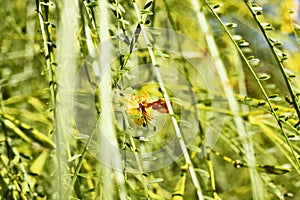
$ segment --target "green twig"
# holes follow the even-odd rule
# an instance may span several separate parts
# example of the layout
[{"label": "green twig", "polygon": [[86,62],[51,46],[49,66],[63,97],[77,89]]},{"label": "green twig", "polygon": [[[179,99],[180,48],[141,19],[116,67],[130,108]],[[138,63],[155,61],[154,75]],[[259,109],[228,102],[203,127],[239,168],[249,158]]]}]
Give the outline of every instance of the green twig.
[{"label": "green twig", "polygon": [[252,10],[252,6],[253,6],[251,2],[247,0],[244,0],[244,1],[252,15],[260,30],[268,44],[269,47],[274,57],[281,72],[283,76],[288,89],[292,99],[292,102],[298,116],[299,122],[300,120],[300,110],[298,102],[298,99],[296,94],[292,87],[291,82],[290,84],[290,79],[284,69],[284,67],[283,63],[284,59],[281,59],[275,50],[276,47],[271,43],[270,39],[267,34],[266,31],[260,22],[257,16],[258,16],[258,13],[256,13]]},{"label": "green twig", "polygon": [[[238,113],[240,109],[238,104],[235,99],[232,87],[230,86],[228,76],[223,62],[220,56],[218,48],[215,41],[214,37],[211,32],[205,15],[199,5],[198,0],[191,0],[196,13],[199,25],[204,33],[207,46],[211,55],[213,59],[218,73],[225,91],[226,97],[227,97],[230,110],[234,113]],[[255,161],[253,144],[252,138],[248,134],[244,125],[243,120],[240,116],[236,115],[233,118],[233,119],[239,135],[242,139],[242,145],[245,151],[245,155],[247,162],[251,165],[255,165]],[[253,190],[252,189],[254,199],[262,199],[264,194],[261,188],[261,181],[259,178],[257,171],[250,169],[250,175],[251,183]],[[208,6],[214,14],[215,14],[206,0],[202,1]]]},{"label": "green twig", "polygon": [[246,65],[255,79],[262,93],[265,98],[268,105],[280,128],[280,129],[284,136],[291,150],[292,154],[299,169],[300,169],[300,165],[298,160],[293,149],[293,147],[290,142],[287,135],[284,130],[281,121],[276,113],[275,109],[271,103],[265,90],[263,86],[262,85],[261,81],[256,74],[253,68],[242,51],[238,44],[234,39],[227,28],[219,17],[214,11],[212,7],[210,6],[206,0],[204,0],[205,3],[211,12],[214,17],[220,25],[221,27],[228,36],[240,54]]},{"label": "green twig", "polygon": [[176,119],[170,100],[169,96],[165,87],[165,85],[160,72],[159,65],[156,61],[152,47],[152,46],[144,26],[142,16],[141,18],[140,12],[135,1],[131,1],[133,2],[134,7],[141,30],[142,35],[143,34],[151,60],[153,66],[156,74],[160,88],[166,101],[167,106],[175,131],[178,140],[180,144],[181,150],[185,159],[187,165],[195,188],[196,188],[197,195],[199,200],[203,200],[204,199],[198,179],[192,162],[188,152],[187,147],[184,140],[183,141],[183,136]]},{"label": "green twig", "polygon": [[[45,11],[45,15],[43,15],[42,11],[41,2],[39,2],[37,9],[43,41],[44,48],[44,53],[46,60],[46,64],[48,75],[48,79],[50,91],[52,107],[54,125],[53,130],[54,134],[56,137],[55,144],[56,142],[56,152],[60,152],[60,144],[59,146],[60,139],[60,135],[61,134],[57,133],[56,129],[58,125],[56,109],[56,86],[54,68],[55,67],[54,58],[53,48],[54,46],[51,39],[52,39],[52,35],[50,23],[49,2],[48,0],[45,0],[43,6],[44,4]],[[57,183],[62,184],[61,168],[62,164],[60,157],[61,156],[57,156],[57,179],[58,177]],[[58,194],[60,200],[62,197],[62,189],[61,185],[57,185],[58,190]],[[44,19],[45,16],[45,21]]]}]

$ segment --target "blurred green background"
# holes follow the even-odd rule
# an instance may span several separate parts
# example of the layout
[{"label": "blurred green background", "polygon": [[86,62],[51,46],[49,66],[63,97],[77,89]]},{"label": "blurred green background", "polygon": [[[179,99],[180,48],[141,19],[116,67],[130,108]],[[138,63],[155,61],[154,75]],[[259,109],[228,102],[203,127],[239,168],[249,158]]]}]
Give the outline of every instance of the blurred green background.
[{"label": "blurred green background", "polygon": [[[299,48],[299,1],[279,0],[250,2],[253,11],[261,7],[263,12],[257,19],[266,27],[262,32],[244,1],[208,1],[209,5],[215,8],[213,14],[204,1],[136,1],[137,7],[144,18],[139,22],[132,1],[57,1],[1,0],[0,13],[0,107],[0,199],[193,199],[197,199],[195,184],[185,166],[186,162],[183,156],[178,156],[174,162],[150,172],[139,168],[135,173],[111,169],[99,161],[96,148],[100,144],[87,142],[101,112],[101,95],[97,97],[99,76],[93,65],[98,46],[109,39],[114,50],[111,66],[112,84],[111,92],[119,98],[124,91],[138,92],[144,90],[151,94],[151,102],[163,97],[153,70],[146,71],[145,66],[152,62],[141,33],[135,44],[133,39],[138,23],[143,23],[147,28],[157,61],[162,66],[161,70],[185,139],[190,144],[186,148],[192,160],[204,199],[298,199],[300,195],[299,162],[300,146],[299,117],[292,101],[293,94],[298,106],[300,61]],[[147,130],[143,127],[136,127],[127,115],[115,113],[124,112],[124,102],[115,101],[113,105],[114,116],[120,116],[112,121],[116,141],[121,155],[125,149],[133,155],[135,164],[145,162],[135,153],[151,152],[161,148],[172,139],[176,137],[169,118],[163,126],[161,133],[147,143],[135,137],[138,129]],[[232,89],[235,98],[230,100],[216,64],[217,58],[223,63],[228,79],[226,85]],[[209,34],[204,30],[195,10],[196,2],[200,4],[200,12],[205,14],[205,20],[209,26]],[[211,46],[207,45],[207,35],[212,35],[218,48],[219,58],[212,56]],[[247,134],[246,139],[241,137],[235,118],[240,118]],[[263,88],[273,105],[271,110],[258,83],[262,83]],[[226,24],[230,34],[239,44],[238,50],[224,30]],[[236,102],[239,109],[236,114],[230,107],[231,100]],[[252,64],[256,75],[261,78],[256,80],[246,63]],[[285,68],[283,73],[277,60],[286,56],[287,60],[281,62]],[[250,153],[257,165],[247,164]],[[150,157],[151,165],[160,165],[160,161]],[[247,153],[244,140],[254,150]],[[178,73],[182,76],[176,82],[171,78]],[[272,50],[275,46],[279,51],[276,58]],[[152,121],[165,119],[158,114]],[[248,60],[244,61],[239,52],[239,48]],[[224,24],[219,23],[214,14],[218,15]],[[124,126],[126,115],[130,127]],[[103,38],[101,30],[110,35]],[[86,78],[85,64],[90,77]],[[293,92],[287,86],[287,78]],[[126,162],[126,156],[122,155],[122,161]],[[177,145],[175,151],[182,152]],[[100,12],[108,12],[104,17]],[[137,79],[126,79],[131,76]],[[190,143],[190,135],[194,137]]]}]

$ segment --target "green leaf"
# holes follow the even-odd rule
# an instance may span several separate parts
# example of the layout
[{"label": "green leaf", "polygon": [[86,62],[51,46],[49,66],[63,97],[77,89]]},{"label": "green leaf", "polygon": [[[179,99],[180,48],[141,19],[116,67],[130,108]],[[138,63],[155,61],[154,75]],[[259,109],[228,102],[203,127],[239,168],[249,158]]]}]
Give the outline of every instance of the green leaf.
[{"label": "green leaf", "polygon": [[272,44],[276,47],[281,47],[282,46],[282,42],[278,41]]},{"label": "green leaf", "polygon": [[276,47],[274,47],[274,50],[278,58],[282,61],[287,60],[288,59],[287,55],[282,52],[281,50]]},{"label": "green leaf", "polygon": [[294,194],[289,192],[284,194],[285,197],[289,197],[293,198],[294,196]]},{"label": "green leaf", "polygon": [[1,87],[5,86],[9,81],[9,79],[3,78],[0,80],[0,83]]},{"label": "green leaf", "polygon": [[118,19],[119,21],[125,24],[129,25],[130,24],[129,21],[125,20],[121,18],[122,19]]},{"label": "green leaf", "polygon": [[80,173],[77,175],[83,178],[87,178],[85,179],[90,178],[90,175],[86,173]]},{"label": "green leaf", "polygon": [[202,169],[198,168],[195,168],[196,173],[197,172],[202,176],[208,178],[210,177],[210,174],[206,171]]},{"label": "green leaf", "polygon": [[243,39],[241,35],[234,35],[232,36],[235,41],[238,41]]},{"label": "green leaf", "polygon": [[300,139],[300,137],[297,135],[289,135],[288,138],[289,140],[294,141],[299,141]]},{"label": "green leaf", "polygon": [[178,124],[179,122],[180,127],[186,127],[191,128],[192,126],[192,125],[189,121],[183,120],[177,120]]},{"label": "green leaf", "polygon": [[149,177],[149,173],[147,173],[143,172],[142,175],[146,177]]},{"label": "green leaf", "polygon": [[270,26],[266,27],[264,27],[264,30],[268,30],[266,31],[270,30],[274,30],[274,27]]},{"label": "green leaf", "polygon": [[295,78],[297,76],[294,74],[290,75],[289,74],[289,78]]},{"label": "green leaf", "polygon": [[257,15],[261,15],[263,12],[263,8],[262,7],[253,5],[253,7],[251,7],[252,12],[256,14]]},{"label": "green leaf", "polygon": [[265,73],[259,73],[258,76],[259,80],[264,81],[268,80],[268,78],[269,80],[271,76]]},{"label": "green leaf", "polygon": [[143,157],[142,160],[145,161],[152,161],[157,160],[157,157],[153,156],[145,156],[147,157]]},{"label": "green leaf", "polygon": [[273,99],[278,97],[278,94],[273,94],[267,97],[270,99]]},{"label": "green leaf", "polygon": [[77,159],[78,158],[82,156],[82,154],[77,154],[68,159],[68,162],[72,162],[72,161]]},{"label": "green leaf", "polygon": [[240,47],[245,47],[249,46],[249,43],[244,40],[238,40],[237,43]]},{"label": "green leaf", "polygon": [[22,123],[19,125],[21,125],[20,127],[26,134],[29,137],[42,146],[50,148],[55,148],[55,146],[52,140],[52,139],[40,132],[38,130],[31,127],[26,124]]},{"label": "green leaf", "polygon": [[273,46],[278,47],[282,46],[282,42],[279,41],[270,37],[269,39],[273,45]]},{"label": "green leaf", "polygon": [[248,47],[244,47],[243,46],[242,51],[244,54],[248,54],[252,53],[252,49]]},{"label": "green leaf", "polygon": [[33,140],[38,143],[42,146],[49,148],[55,148],[55,146],[51,138],[50,138],[27,124],[23,123],[16,119],[12,116],[6,114],[2,116],[8,120],[4,120],[6,127],[7,125],[10,129],[11,127],[13,131],[25,140],[25,141],[30,142],[30,140]]},{"label": "green leaf", "polygon": [[247,60],[251,60],[255,58],[254,56],[251,56],[247,57]]},{"label": "green leaf", "polygon": [[146,3],[145,7],[144,5],[144,10],[148,8],[152,5],[153,1],[148,1],[150,2]]},{"label": "green leaf", "polygon": [[142,9],[141,14],[149,15],[153,15],[153,12],[147,10],[143,10]]},{"label": "green leaf", "polygon": [[292,170],[288,168],[284,168],[279,166],[265,165],[259,165],[256,167],[257,171],[270,174],[282,175],[286,173],[291,172]]},{"label": "green leaf", "polygon": [[268,23],[261,22],[261,24],[260,22],[261,26],[266,27],[272,26],[270,25],[272,24]]},{"label": "green leaf", "polygon": [[162,182],[165,180],[162,178],[155,178],[150,180],[147,182],[151,184],[156,183]]},{"label": "green leaf", "polygon": [[257,106],[261,106],[266,105],[266,102],[262,101],[258,103]]},{"label": "green leaf", "polygon": [[242,39],[238,40],[236,40],[236,43],[239,44],[244,43],[246,41]]},{"label": "green leaf", "polygon": [[285,73],[286,73],[289,78],[295,78],[296,76],[292,71],[286,68],[284,68]]},{"label": "green leaf", "polygon": [[86,4],[87,7],[94,7],[98,6],[98,1],[91,1],[91,2]]},{"label": "green leaf", "polygon": [[39,155],[32,163],[29,170],[30,170],[31,173],[39,175],[41,174],[43,170],[49,154],[49,152],[45,151],[44,151],[39,154]]},{"label": "green leaf", "polygon": [[219,3],[212,6],[214,7],[211,8],[216,9],[217,9],[221,7],[222,6],[224,5],[221,3]]},{"label": "green leaf", "polygon": [[189,148],[191,151],[201,153],[202,151],[200,147],[194,145],[190,145],[192,146],[189,146]]},{"label": "green leaf", "polygon": [[281,61],[287,60],[288,59],[287,55],[283,53],[281,59]]},{"label": "green leaf", "polygon": [[252,58],[254,59],[249,60],[249,62],[252,66],[256,66],[260,64],[260,59],[256,58]]},{"label": "green leaf", "polygon": [[124,7],[119,3],[118,5],[118,9],[122,12],[125,13],[126,11]]},{"label": "green leaf", "polygon": [[22,131],[11,121],[7,119],[4,119],[3,121],[6,127],[7,128],[8,128],[13,132],[23,139],[25,141],[28,143],[31,143],[31,139],[27,137],[27,135]]},{"label": "green leaf", "polygon": [[227,23],[224,25],[228,28],[233,28],[237,27],[237,24],[235,23]]}]

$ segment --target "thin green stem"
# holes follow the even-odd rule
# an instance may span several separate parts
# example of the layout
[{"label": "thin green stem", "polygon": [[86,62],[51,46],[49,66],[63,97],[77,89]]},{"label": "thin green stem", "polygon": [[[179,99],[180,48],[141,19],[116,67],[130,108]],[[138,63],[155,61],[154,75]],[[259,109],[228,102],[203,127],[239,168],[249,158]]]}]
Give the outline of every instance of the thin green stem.
[{"label": "thin green stem", "polygon": [[89,7],[87,1],[83,1],[84,6],[89,19],[88,23],[90,24],[92,32],[95,35],[92,38],[94,43],[95,41],[96,45],[100,40],[100,39],[97,29],[97,25],[94,12],[93,7]]},{"label": "thin green stem", "polygon": [[[240,109],[238,104],[235,99],[233,90],[229,83],[229,81],[225,66],[220,56],[219,51],[217,46],[213,35],[210,30],[206,17],[199,5],[198,0],[191,0],[196,13],[199,25],[205,36],[206,43],[210,53],[214,61],[215,66],[220,78],[222,85],[223,85],[228,102],[230,110],[234,113],[238,113]],[[233,118],[233,119],[239,135],[242,139],[242,145],[245,151],[245,157],[247,161],[250,165],[255,165],[256,159],[255,161],[253,143],[252,139],[247,132],[243,120],[240,116],[236,115]],[[256,170],[249,169],[250,173],[251,184],[253,189],[252,191],[254,199],[262,199],[264,195],[261,189],[261,181]],[[206,0],[203,0],[204,4],[208,5],[210,7]]]},{"label": "thin green stem", "polygon": [[160,72],[159,65],[156,61],[156,58],[155,58],[153,49],[142,19],[140,12],[135,1],[133,0],[133,4],[139,24],[141,28],[141,33],[143,34],[151,60],[153,66],[157,77],[160,88],[166,101],[167,106],[175,131],[178,140],[180,144],[181,149],[189,170],[194,186],[196,189],[197,195],[199,200],[203,200],[204,199],[198,179],[192,162],[188,152],[187,147],[184,140],[183,141],[183,136],[180,129],[175,116],[170,100],[169,96],[165,87],[165,85]]},{"label": "thin green stem", "polygon": [[[108,145],[109,144],[114,147],[118,147],[115,128],[113,124],[113,119],[112,90],[111,85],[112,77],[110,65],[111,60],[114,58],[113,49],[113,45],[110,40],[106,41],[110,36],[109,33],[110,16],[109,15],[108,5],[109,5],[107,0],[100,0],[101,6],[98,7],[100,29],[99,31],[99,35],[102,43],[99,50],[99,62],[101,74],[101,79],[99,84],[101,105],[101,111],[100,118],[101,116],[100,127],[100,137],[98,142],[100,142],[99,152],[98,153],[102,154],[105,161],[112,165],[112,169],[104,168],[103,167],[104,177],[110,179],[111,175],[105,172],[113,171],[116,178],[116,182],[118,187],[119,199],[123,200],[127,200],[127,193],[125,185],[125,180],[123,174],[118,169],[122,169],[122,165],[121,156],[118,148],[113,148]],[[113,191],[113,180],[104,180],[103,184],[104,192],[105,190],[104,197],[105,199],[109,199],[113,197],[112,191]],[[111,149],[106,149],[105,147],[109,148]]]},{"label": "thin green stem", "polygon": [[[37,4],[37,8],[40,26],[43,40],[44,52],[44,53],[46,60],[46,64],[48,75],[48,79],[50,91],[52,107],[54,125],[53,130],[54,134],[56,137],[55,144],[56,142],[57,162],[57,179],[58,177],[57,183],[59,183],[58,187],[57,185],[59,199],[62,199],[63,194],[62,193],[62,188],[60,184],[62,184],[61,168],[62,164],[60,157],[58,154],[61,151],[59,143],[60,141],[60,135],[61,134],[57,133],[56,129],[58,125],[56,109],[56,87],[54,71],[54,63],[53,44],[51,41],[52,34],[51,33],[51,27],[49,21],[50,21],[49,14],[49,1],[45,1],[45,16],[43,16],[42,9],[40,2]],[[46,17],[46,21],[45,22],[44,17]],[[45,26],[46,23],[46,28]]]},{"label": "thin green stem", "polygon": [[[176,39],[179,50],[180,55],[180,59],[183,63],[182,67],[184,72],[185,77],[189,83],[191,86],[192,84],[192,82],[190,77],[189,70],[187,66],[187,61],[184,57],[182,50],[181,42],[180,39],[176,33]],[[168,2],[165,0],[164,0],[164,4],[165,4],[168,17],[168,18],[173,29],[173,30],[178,31],[179,31],[179,29],[176,24],[171,14],[171,11]],[[202,142],[205,138],[205,134],[200,120],[198,116],[200,116],[198,109],[195,109],[194,115],[195,119],[197,119],[199,130],[200,135]],[[192,88],[190,86],[188,89],[190,94],[193,94]],[[191,95],[192,98],[192,102],[196,102],[196,97],[195,99],[194,95]],[[196,105],[193,106],[196,107]]]},{"label": "thin green stem", "polygon": [[99,115],[95,123],[93,130],[90,135],[82,152],[79,160],[75,168],[74,174],[70,183],[70,186],[68,191],[67,192],[67,196],[68,198],[73,189],[79,173],[80,171],[85,158],[89,150],[89,147],[94,138],[94,136],[98,127],[100,119],[100,115]]},{"label": "thin green stem", "polygon": [[283,61],[284,60],[280,59],[275,50],[276,47],[273,45],[272,44],[266,32],[266,31],[259,21],[257,16],[258,16],[251,8],[251,2],[247,0],[244,0],[244,1],[252,15],[260,30],[268,44],[269,47],[274,57],[281,72],[283,76],[287,87],[291,96],[293,105],[295,109],[298,116],[299,122],[300,120],[300,110],[298,102],[297,96],[294,91],[290,82],[290,79],[284,69]]},{"label": "thin green stem", "polygon": [[300,169],[300,165],[298,160],[293,149],[293,147],[290,142],[287,135],[284,130],[282,124],[282,123],[277,114],[269,99],[267,94],[260,80],[256,74],[255,71],[251,65],[248,61],[246,57],[237,43],[234,39],[229,31],[223,23],[219,16],[215,13],[213,9],[206,0],[204,0],[204,2],[207,6],[211,12],[214,17],[220,25],[221,27],[228,36],[232,42],[235,46],[245,63],[248,68],[255,79],[260,89],[263,94],[269,107],[279,126],[281,131],[283,134],[291,150],[292,154],[299,169]]}]

